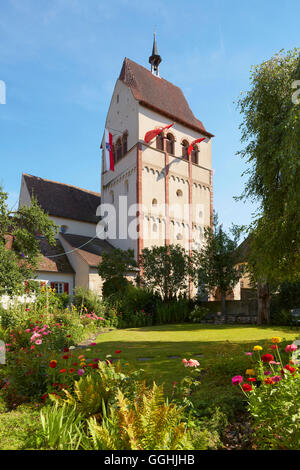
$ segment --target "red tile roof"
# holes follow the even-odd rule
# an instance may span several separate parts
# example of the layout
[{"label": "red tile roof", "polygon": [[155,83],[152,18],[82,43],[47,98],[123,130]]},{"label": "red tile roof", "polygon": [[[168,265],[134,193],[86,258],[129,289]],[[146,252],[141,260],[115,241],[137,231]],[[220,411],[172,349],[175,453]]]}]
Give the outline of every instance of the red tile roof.
[{"label": "red tile roof", "polygon": [[39,241],[41,255],[38,262],[38,266],[37,271],[55,272],[66,273],[75,273],[69,262],[61,243],[57,240],[56,246],[50,246],[48,242],[45,238],[41,237],[37,237]]},{"label": "red tile roof", "polygon": [[153,75],[149,70],[125,57],[119,79],[130,88],[133,94],[134,98],[146,107],[150,108],[170,118],[171,120],[176,121],[209,137],[214,136],[206,130],[202,122],[195,117],[188,104],[181,89],[164,79]]},{"label": "red tile roof", "polygon": [[101,240],[97,238],[93,239],[84,236],[69,234],[61,234],[61,237],[68,242],[72,249],[76,249],[76,251],[90,267],[97,267],[102,260],[101,256],[102,252],[110,252],[114,249],[112,245],[105,240]]},{"label": "red tile roof", "polygon": [[22,174],[29,192],[30,196],[35,196],[43,210],[50,215],[60,217],[87,222],[92,223],[97,223],[100,217],[96,217],[96,211],[101,202],[101,197],[100,193],[90,191],[73,186],[40,178],[29,174]]}]

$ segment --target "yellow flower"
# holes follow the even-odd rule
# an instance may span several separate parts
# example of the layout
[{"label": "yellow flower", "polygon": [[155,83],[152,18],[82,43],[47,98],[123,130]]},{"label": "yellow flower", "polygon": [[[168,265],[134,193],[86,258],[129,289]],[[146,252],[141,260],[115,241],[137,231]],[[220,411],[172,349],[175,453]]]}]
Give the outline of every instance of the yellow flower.
[{"label": "yellow flower", "polygon": [[255,371],[252,369],[247,369],[245,373],[245,374],[250,376],[253,375],[251,376],[255,375]]},{"label": "yellow flower", "polygon": [[263,349],[262,347],[257,345],[258,346],[254,346],[253,350],[255,351],[259,351]]},{"label": "yellow flower", "polygon": [[282,341],[280,337],[273,337],[272,339],[272,343],[277,344],[275,343],[280,343]]}]

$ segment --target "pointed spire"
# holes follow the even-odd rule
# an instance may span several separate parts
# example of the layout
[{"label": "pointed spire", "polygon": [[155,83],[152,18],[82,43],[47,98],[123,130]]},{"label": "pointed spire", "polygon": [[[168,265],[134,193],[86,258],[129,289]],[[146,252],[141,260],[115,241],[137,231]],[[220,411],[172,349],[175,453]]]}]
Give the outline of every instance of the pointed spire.
[{"label": "pointed spire", "polygon": [[151,65],[151,72],[157,76],[159,76],[159,65],[162,61],[162,59],[160,55],[158,54],[158,50],[156,38],[156,30],[154,33],[154,38],[153,45],[152,54],[149,58],[149,62]]}]

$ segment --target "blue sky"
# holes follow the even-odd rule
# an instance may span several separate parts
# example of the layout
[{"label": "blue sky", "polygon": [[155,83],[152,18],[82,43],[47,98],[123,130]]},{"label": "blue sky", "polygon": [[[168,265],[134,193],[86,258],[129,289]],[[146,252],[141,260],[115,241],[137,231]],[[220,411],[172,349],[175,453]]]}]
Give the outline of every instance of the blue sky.
[{"label": "blue sky", "polygon": [[240,116],[234,103],[241,91],[249,88],[250,66],[260,63],[282,49],[289,49],[299,46],[300,0],[253,0],[245,2],[234,0],[147,1],[143,0],[0,0],[0,80],[5,81],[7,89],[7,105],[0,105],[0,155],[1,161],[0,182],[8,193],[10,206],[17,202],[22,172],[75,185],[96,191],[100,190],[100,156],[99,144],[111,95],[125,56],[147,67],[152,47],[153,29],[156,24],[159,51],[163,59],[160,70],[163,77],[182,88],[194,113],[216,137],[213,142],[214,192],[214,205],[226,227],[232,223],[245,224],[249,222],[254,208],[250,203],[236,203],[232,198],[242,192],[244,180],[240,177],[246,166],[235,154],[241,147],[239,126]]}]

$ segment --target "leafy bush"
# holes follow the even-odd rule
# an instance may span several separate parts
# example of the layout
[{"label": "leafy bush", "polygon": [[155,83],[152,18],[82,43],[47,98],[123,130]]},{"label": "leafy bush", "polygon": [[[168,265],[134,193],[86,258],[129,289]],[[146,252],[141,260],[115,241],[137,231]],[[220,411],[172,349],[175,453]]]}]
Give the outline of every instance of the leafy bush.
[{"label": "leafy bush", "polygon": [[80,312],[84,312],[85,311],[89,312],[102,313],[102,303],[100,297],[92,291],[86,288],[80,287],[76,287],[74,294],[73,303]]},{"label": "leafy bush", "polygon": [[210,312],[208,308],[199,306],[196,306],[188,316],[189,321],[193,323],[201,323],[204,319]]},{"label": "leafy bush", "polygon": [[168,303],[157,303],[156,307],[155,324],[167,324],[171,323],[184,322],[187,320],[189,312],[189,301],[183,298],[183,299],[174,300]]}]

